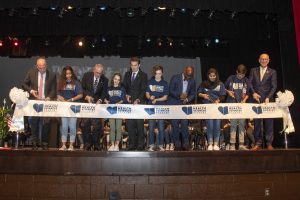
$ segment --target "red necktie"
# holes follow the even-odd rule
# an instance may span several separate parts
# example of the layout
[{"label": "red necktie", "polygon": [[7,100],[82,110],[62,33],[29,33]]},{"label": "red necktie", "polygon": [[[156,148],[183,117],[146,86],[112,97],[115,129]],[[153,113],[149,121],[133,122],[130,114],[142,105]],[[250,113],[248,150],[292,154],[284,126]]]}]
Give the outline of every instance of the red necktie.
[{"label": "red necktie", "polygon": [[38,98],[41,99],[42,99],[43,87],[43,74],[40,74],[39,88],[38,91]]}]

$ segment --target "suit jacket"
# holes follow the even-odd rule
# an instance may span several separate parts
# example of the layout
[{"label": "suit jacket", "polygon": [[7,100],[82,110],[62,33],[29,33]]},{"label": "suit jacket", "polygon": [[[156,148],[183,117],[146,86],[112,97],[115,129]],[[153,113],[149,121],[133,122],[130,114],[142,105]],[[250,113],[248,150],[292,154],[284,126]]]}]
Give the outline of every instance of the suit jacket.
[{"label": "suit jacket", "polygon": [[267,98],[268,98],[272,101],[274,101],[274,95],[276,91],[277,87],[277,74],[275,70],[268,67],[263,77],[262,81],[260,81],[260,67],[255,67],[257,68],[252,68],[250,72],[249,81],[251,85],[250,89],[251,93],[254,93],[255,92],[262,96],[261,97],[260,101],[262,102]]},{"label": "suit jacket", "polygon": [[[178,105],[182,104],[182,101],[180,100],[180,96],[182,92],[183,87],[182,78],[182,73],[180,74],[174,75],[171,79],[169,86],[169,92],[168,103],[171,105]],[[194,102],[195,98],[196,90],[196,83],[194,79],[189,79],[188,82],[187,91],[186,91],[188,95],[188,102],[189,104]]]},{"label": "suit jacket", "polygon": [[95,93],[94,90],[94,73],[92,72],[86,72],[83,77],[81,82],[83,90],[83,98],[84,100],[87,95],[94,98],[94,103],[96,103],[100,98],[103,102],[105,98],[107,93],[108,85],[108,80],[103,74],[100,76],[96,91]]},{"label": "suit jacket", "polygon": [[126,91],[126,95],[130,95],[132,103],[137,99],[141,100],[140,101],[140,103],[145,103],[145,94],[147,86],[147,74],[142,71],[140,69],[133,82],[131,84],[132,70],[126,72],[124,77],[123,84]]},{"label": "suit jacket", "polygon": [[[46,69],[45,86],[44,90],[45,96],[45,98],[49,97],[52,100],[56,100],[57,96],[56,95],[56,84],[57,86],[56,79],[56,75],[52,72],[50,70]],[[38,76],[39,70],[38,72],[37,68],[33,68],[29,70],[22,84],[22,88],[30,93],[31,90],[35,90],[38,91]],[[33,95],[30,94],[30,99],[35,99]]]}]

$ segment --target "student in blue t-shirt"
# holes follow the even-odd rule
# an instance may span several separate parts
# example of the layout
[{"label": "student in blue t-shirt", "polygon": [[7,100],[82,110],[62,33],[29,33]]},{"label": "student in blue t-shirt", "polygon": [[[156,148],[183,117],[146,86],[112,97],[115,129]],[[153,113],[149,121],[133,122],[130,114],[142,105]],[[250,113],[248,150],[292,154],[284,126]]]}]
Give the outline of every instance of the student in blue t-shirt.
[{"label": "student in blue t-shirt", "polygon": [[[71,66],[67,66],[63,68],[58,84],[58,92],[57,99],[58,101],[67,102],[75,102],[79,100],[83,97],[83,91],[82,87],[75,74]],[[77,118],[75,117],[62,117],[61,119],[62,123],[61,130],[61,135],[62,147],[58,150],[67,150],[66,143],[67,142],[68,128],[70,129],[70,144],[68,150],[72,151],[73,149],[74,151],[74,146],[76,134],[76,126]]]},{"label": "student in blue t-shirt", "polygon": [[[199,87],[197,92],[199,97],[203,99],[203,103],[205,104],[218,103],[222,102],[225,98],[226,92],[224,84],[219,80],[219,76],[217,70],[211,67],[208,71],[207,76],[207,80],[201,83]],[[208,150],[220,150],[219,144],[221,119],[208,119],[206,120],[207,126]]]},{"label": "student in blue t-shirt", "polygon": [[[122,104],[125,100],[126,92],[124,88],[121,84],[122,80],[122,77],[120,73],[114,73],[111,80],[111,85],[108,89],[108,91],[107,98],[103,101],[107,104]],[[110,129],[110,135],[111,145],[108,149],[108,151],[119,151],[119,143],[121,139],[122,125],[122,119],[109,119]]]},{"label": "student in blue t-shirt", "polygon": [[[230,103],[245,103],[249,97],[249,82],[248,78],[244,77],[247,71],[246,66],[242,64],[240,64],[237,68],[236,74],[234,75],[229,76],[229,77],[225,83],[226,90],[228,95],[227,98],[227,102]],[[231,119],[230,121],[231,125],[230,132],[230,146],[229,150],[235,150],[236,138],[236,131],[238,125],[239,141],[239,150],[249,150],[244,146],[245,128],[245,119]]]},{"label": "student in blue t-shirt", "polygon": [[[166,105],[169,91],[168,83],[164,80],[163,79],[163,67],[158,65],[157,65],[153,67],[152,71],[153,77],[148,81],[146,91],[146,97],[148,100],[148,104],[153,105]],[[158,146],[160,151],[164,151],[165,150],[163,146],[164,142],[164,120],[149,120],[149,147],[148,151],[153,151],[155,150],[154,139],[154,130],[156,127],[156,123],[158,127],[158,142],[159,146]]]}]

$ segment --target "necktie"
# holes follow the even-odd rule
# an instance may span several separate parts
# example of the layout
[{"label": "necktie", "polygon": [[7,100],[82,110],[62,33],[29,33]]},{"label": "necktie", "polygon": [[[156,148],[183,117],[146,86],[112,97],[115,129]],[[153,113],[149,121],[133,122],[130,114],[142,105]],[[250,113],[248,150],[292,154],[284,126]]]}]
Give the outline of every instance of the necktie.
[{"label": "necktie", "polygon": [[262,69],[260,69],[260,81],[262,81],[264,74],[264,70]]},{"label": "necktie", "polygon": [[98,83],[98,78],[96,78],[94,82],[94,87],[93,85],[94,89],[93,87],[94,90],[94,94],[96,92]]},{"label": "necktie", "polygon": [[136,72],[134,72],[132,73],[131,82],[133,82],[135,80]]},{"label": "necktie", "polygon": [[41,99],[42,99],[43,94],[42,96],[43,92],[43,74],[40,74],[40,78],[38,92],[38,98]]}]

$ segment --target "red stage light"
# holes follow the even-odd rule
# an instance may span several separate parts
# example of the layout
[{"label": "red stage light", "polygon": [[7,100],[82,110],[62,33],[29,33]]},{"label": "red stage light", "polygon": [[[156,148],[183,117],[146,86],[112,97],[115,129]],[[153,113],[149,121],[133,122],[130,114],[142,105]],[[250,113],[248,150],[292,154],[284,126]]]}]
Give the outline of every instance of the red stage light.
[{"label": "red stage light", "polygon": [[0,47],[4,46],[3,45],[3,41],[1,39],[0,41]]},{"label": "red stage light", "polygon": [[18,41],[14,41],[13,44],[15,47],[19,46],[19,42]]}]

